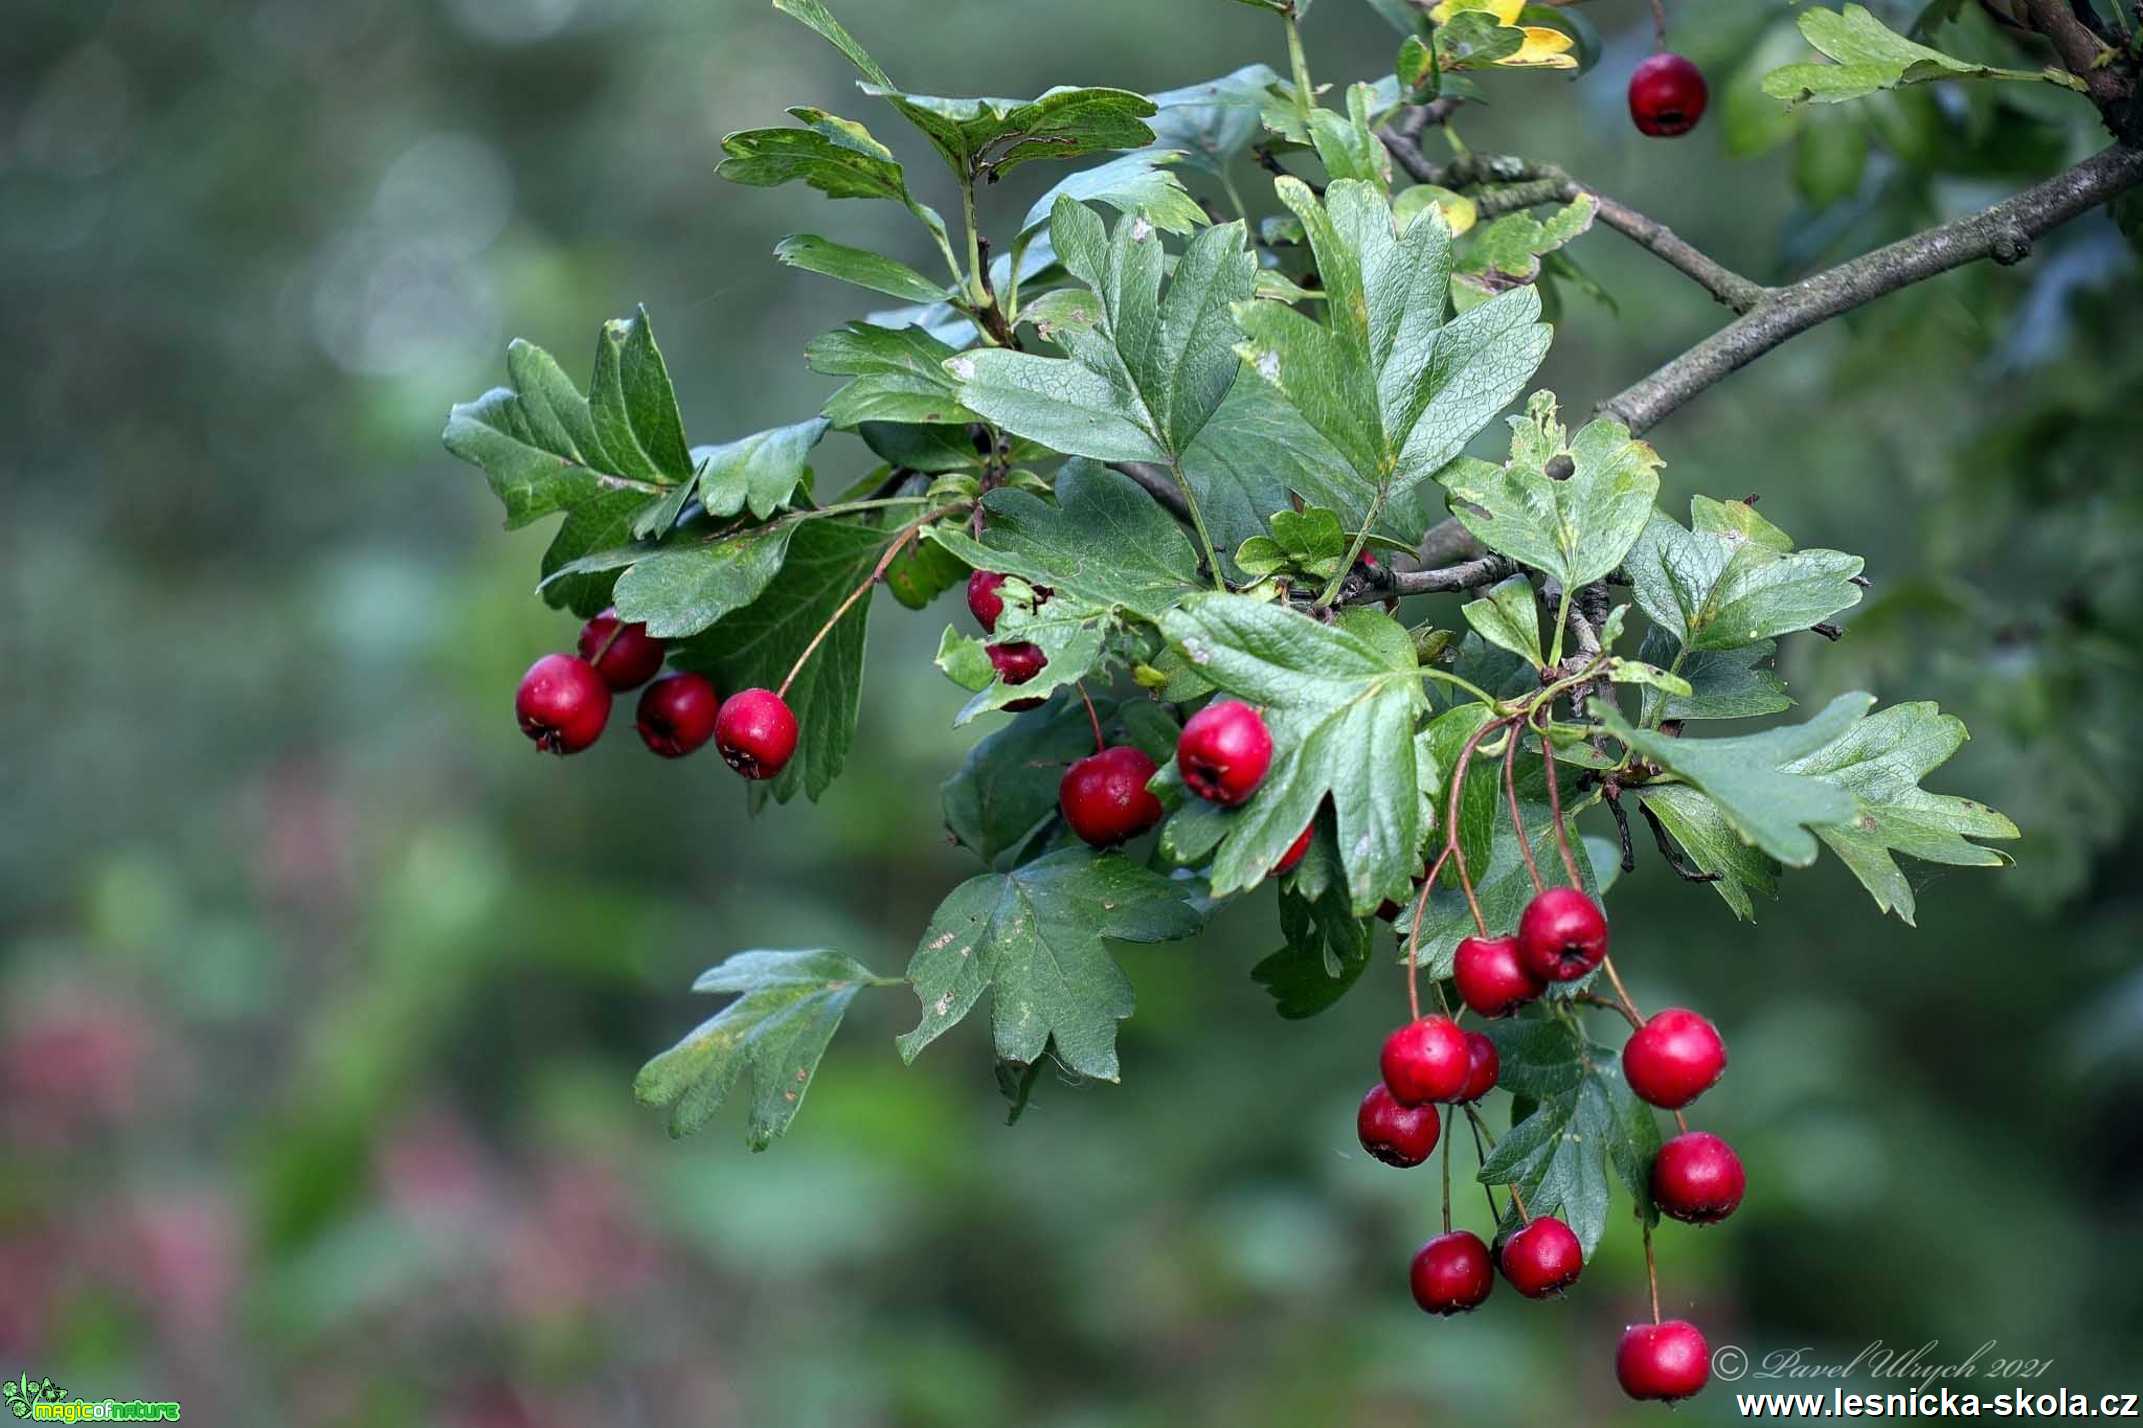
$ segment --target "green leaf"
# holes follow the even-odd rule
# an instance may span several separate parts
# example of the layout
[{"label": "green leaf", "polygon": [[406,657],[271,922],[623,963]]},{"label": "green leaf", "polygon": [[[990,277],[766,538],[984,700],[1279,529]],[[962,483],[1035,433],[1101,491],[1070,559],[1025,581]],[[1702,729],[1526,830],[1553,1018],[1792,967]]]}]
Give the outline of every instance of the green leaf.
[{"label": "green leaf", "polygon": [[1447,71],[1486,67],[1518,53],[1523,46],[1525,37],[1522,28],[1501,25],[1495,16],[1483,10],[1462,10],[1437,27],[1432,36],[1441,67]]},{"label": "green leaf", "polygon": [[774,258],[786,265],[832,278],[910,302],[932,303],[948,299],[948,287],[932,281],[908,265],[871,251],[837,243],[815,235],[804,234],[786,237],[773,249]]},{"label": "green leaf", "polygon": [[1019,714],[975,745],[942,789],[945,824],[955,839],[996,869],[1016,865],[1041,842],[1058,820],[1060,782],[1069,764],[1093,751],[1093,739],[1084,705],[1074,700],[1062,700]]},{"label": "green leaf", "polygon": [[1793,550],[1790,538],[1741,502],[1721,503],[1699,496],[1692,503],[1692,529],[1687,530],[1662,513],[1654,512],[1624,562],[1637,603],[1663,632],[1695,651],[1732,649],[1804,629],[1860,602],[1861,590],[1854,582],[1865,564],[1860,558],[1828,549]]},{"label": "green leaf", "polygon": [[757,600],[781,568],[791,538],[801,523],[791,520],[752,529],[714,541],[694,541],[661,549],[632,565],[617,581],[611,597],[623,619],[645,623],[650,634],[667,640],[697,635],[726,615]]},{"label": "green leaf", "polygon": [[1634,790],[1699,871],[1719,874],[1711,886],[1741,920],[1754,921],[1752,890],[1768,897],[1775,897],[1779,864],[1741,837],[1724,813],[1706,795],[1689,785],[1659,784]]},{"label": "green leaf", "polygon": [[1279,916],[1285,946],[1254,965],[1251,977],[1273,997],[1278,1014],[1285,1019],[1303,1019],[1329,1009],[1357,982],[1371,960],[1371,925],[1354,915],[1344,889],[1335,884],[1314,900],[1286,890],[1279,897]]},{"label": "green leaf", "polygon": [[1080,203],[1103,203],[1126,215],[1141,215],[1156,228],[1183,236],[1209,224],[1208,216],[1172,170],[1186,156],[1166,149],[1148,149],[1125,154],[1100,165],[1071,174],[1035,200],[1021,224],[1019,239],[1024,242],[1050,222],[1056,201],[1064,197]]},{"label": "green leaf", "polygon": [[1311,109],[1309,119],[1310,138],[1330,179],[1353,179],[1371,183],[1382,195],[1389,196],[1392,173],[1390,152],[1376,134],[1372,119],[1372,107],[1377,100],[1373,88],[1359,82],[1348,88],[1346,117],[1322,108]]},{"label": "green leaf", "polygon": [[[969,636],[948,625],[934,663],[955,683],[978,692],[953,719],[955,727],[963,726],[980,715],[1024,700],[1042,698],[1091,674],[1102,656],[1106,638],[1115,627],[1110,613],[1067,594],[1054,596],[1032,615],[1017,610],[1008,602],[994,634],[987,639]],[[1016,686],[1004,683],[987,657],[989,643],[1033,643],[1041,649],[1047,663],[1033,678]]]},{"label": "green leaf", "polygon": [[1102,151],[1143,148],[1155,142],[1152,130],[1142,121],[1155,113],[1155,104],[1141,95],[1120,89],[1057,87],[1031,100],[992,98],[951,98],[910,94],[876,82],[862,84],[863,92],[887,100],[923,133],[954,173],[963,182],[985,177],[994,182],[1026,161],[1042,158],[1069,160]]},{"label": "green leaf", "polygon": [[1236,377],[1235,329],[1228,317],[1229,304],[1251,293],[1256,269],[1240,223],[1211,227],[1192,240],[1176,267],[1165,298],[1160,296],[1165,253],[1151,223],[1126,216],[1109,238],[1097,213],[1063,197],[1053,210],[1050,234],[1060,259],[1100,300],[1103,318],[1093,329],[1062,332],[1069,356],[1063,359],[997,349],[963,353],[945,364],[959,383],[958,398],[985,419],[1063,452],[1106,461],[1135,460],[1173,462],[1205,426]]},{"label": "green leaf", "polygon": [[1342,456],[1282,396],[1255,375],[1239,375],[1216,413],[1182,457],[1182,468],[1224,560],[1247,540],[1267,533],[1266,517],[1287,506],[1290,491],[1298,492],[1311,504],[1336,510],[1350,529],[1359,528],[1367,507]]},{"label": "green leaf", "polygon": [[697,494],[710,516],[724,518],[748,509],[753,517],[764,521],[788,504],[809,473],[808,456],[830,425],[823,417],[758,432],[723,445],[697,448],[691,452],[699,472]]},{"label": "green leaf", "polygon": [[1053,1039],[1059,1059],[1076,1074],[1117,1080],[1116,1024],[1133,1012],[1132,987],[1103,941],[1162,942],[1189,936],[1201,925],[1194,881],[1167,879],[1120,856],[1076,848],[1052,853],[1011,871],[984,873],[960,885],[940,904],[909,965],[908,974],[923,1008],[920,1023],[896,1043],[907,1062],[963,1018],[987,989],[993,996],[993,1045],[999,1059],[1024,1064],[1035,1062]]},{"label": "green leaf", "polygon": [[1729,649],[1685,652],[1673,636],[1656,625],[1648,630],[1640,650],[1641,657],[1654,663],[1679,663],[1677,672],[1691,688],[1686,695],[1667,695],[1649,690],[1645,697],[1643,722],[1656,727],[1663,720],[1693,720],[1756,717],[1784,711],[1794,704],[1774,670],[1766,666],[1776,653],[1775,641],[1763,640]]},{"label": "green leaf", "polygon": [[1455,280],[1468,286],[1477,294],[1494,294],[1539,278],[1543,257],[1565,246],[1590,229],[1599,205],[1592,195],[1583,193],[1544,221],[1523,212],[1507,214],[1473,232],[1455,272]]},{"label": "green leaf", "polygon": [[1326,580],[1337,574],[1351,547],[1351,536],[1336,513],[1320,507],[1308,507],[1301,511],[1282,509],[1274,512],[1269,521],[1271,536],[1255,536],[1243,542],[1235,557],[1238,567],[1248,574],[1261,577],[1288,569]]},{"label": "green leaf", "polygon": [[892,81],[876,62],[833,16],[821,0],[774,0],[775,9],[791,16],[815,31],[844,54],[871,83],[891,87]]},{"label": "green leaf", "polygon": [[912,610],[924,609],[944,592],[964,583],[969,573],[967,565],[942,547],[930,541],[910,542],[888,565],[882,582],[899,603]]},{"label": "green leaf", "polygon": [[1169,639],[1212,684],[1262,708],[1276,748],[1265,782],[1236,818],[1212,865],[1213,895],[1225,896],[1260,883],[1329,796],[1333,798],[1349,896],[1357,913],[1373,909],[1385,896],[1399,896],[1419,867],[1421,812],[1417,798],[1390,798],[1389,788],[1414,788],[1417,778],[1414,721],[1426,708],[1418,666],[1404,630],[1378,613],[1356,611],[1345,625],[1329,626],[1283,607],[1242,596],[1200,595],[1165,616],[1161,624]]},{"label": "green leaf", "polygon": [[1746,841],[1791,867],[1812,864],[1818,847],[1811,829],[1846,822],[1856,814],[1852,794],[1838,785],[1790,771],[1790,765],[1835,743],[1860,719],[1874,702],[1871,694],[1842,694],[1808,722],[1730,738],[1679,738],[1631,728],[1607,701],[1593,701],[1592,712],[1618,740],[1707,795],[1732,827]]},{"label": "green leaf", "polygon": [[1491,588],[1485,597],[1462,606],[1461,612],[1471,626],[1487,641],[1520,657],[1538,670],[1546,665],[1541,648],[1538,613],[1534,589],[1524,575],[1514,575]]},{"label": "green leaf", "polygon": [[920,327],[888,328],[858,321],[812,339],[805,347],[807,365],[817,373],[854,377],[825,403],[824,414],[834,425],[847,429],[869,421],[931,425],[963,425],[978,420],[975,413],[962,405],[943,365],[955,350]]},{"label": "green leaf", "polygon": [[1446,324],[1451,238],[1444,225],[1418,222],[1396,235],[1390,209],[1374,185],[1350,179],[1331,184],[1322,202],[1301,182],[1283,177],[1276,190],[1305,226],[1328,297],[1324,324],[1273,302],[1237,303],[1236,318],[1247,338],[1238,351],[1261,378],[1278,389],[1352,468],[1353,503],[1365,507],[1398,501],[1449,461],[1526,382],[1546,352],[1550,331],[1538,321],[1538,298],[1530,287],[1502,295]]},{"label": "green leaf", "polygon": [[723,179],[750,186],[773,187],[799,180],[832,198],[888,199],[906,207],[944,243],[947,234],[941,215],[913,198],[906,185],[903,168],[862,124],[814,108],[799,106],[786,111],[806,127],[799,129],[764,128],[731,133],[721,143],[726,156],[715,172]]},{"label": "green leaf", "polygon": [[1986,805],[1960,797],[1933,794],[1919,787],[1920,779],[1949,759],[1969,736],[1961,720],[1941,713],[1931,701],[1895,705],[1855,724],[1828,745],[1782,764],[1789,773],[1820,779],[1849,793],[1855,805],[1851,819],[1815,829],[1818,837],[1853,871],[1883,911],[1895,911],[1909,926],[1916,911],[1913,889],[1894,861],[1893,852],[1952,866],[2003,866],[2011,861],[2003,852],[1968,841],[1973,838],[2013,839],[2021,835],[2013,822]]},{"label": "green leaf", "polygon": [[1861,5],[1847,4],[1840,12],[1816,7],[1801,14],[1800,29],[1811,45],[1835,63],[1787,65],[1769,72],[1762,81],[1764,93],[1793,105],[1808,102],[1836,103],[1911,84],[1948,79],[1999,79],[2049,82],[2080,90],[2083,82],[2064,71],[2048,68],[2035,71],[2005,69],[1966,62],[1895,33]]},{"label": "green leaf", "polygon": [[643,1065],[634,1083],[635,1096],[643,1105],[671,1107],[670,1134],[677,1138],[701,1129],[747,1070],[754,1084],[746,1140],[754,1151],[763,1150],[788,1128],[803,1100],[815,1070],[856,992],[865,985],[892,985],[853,960],[827,949],[740,952],[699,976],[694,992],[737,994],[735,999],[676,1045]]},{"label": "green leaf", "polygon": [[1149,96],[1158,111],[1148,121],[1158,147],[1186,152],[1185,164],[1215,177],[1223,175],[1231,161],[1245,151],[1262,132],[1261,113],[1281,77],[1267,65],[1253,64],[1211,81]]},{"label": "green leaf", "polygon": [[[1459,462],[1440,478],[1449,494],[1454,515],[1484,546],[1555,578],[1566,592],[1613,572],[1645,526],[1658,488],[1659,458],[1649,445],[1630,436],[1623,424],[1602,417],[1570,436],[1557,418],[1554,394],[1540,391],[1529,401],[1527,415],[1510,419],[1514,432],[1511,461],[1500,469],[1483,462]],[[1569,466],[1570,474],[1560,480],[1548,473],[1549,465]]]}]

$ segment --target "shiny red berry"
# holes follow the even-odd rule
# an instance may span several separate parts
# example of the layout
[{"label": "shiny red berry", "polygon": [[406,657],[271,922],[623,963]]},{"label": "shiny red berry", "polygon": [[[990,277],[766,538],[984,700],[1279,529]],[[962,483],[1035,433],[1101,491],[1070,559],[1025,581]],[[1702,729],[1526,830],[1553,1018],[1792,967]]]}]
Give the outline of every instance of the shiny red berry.
[{"label": "shiny red berry", "polygon": [[1630,114],[1638,130],[1651,137],[1671,137],[1686,133],[1698,123],[1708,103],[1708,86],[1699,68],[1686,58],[1668,51],[1648,56],[1631,75],[1627,95]]},{"label": "shiny red berry", "polygon": [[1625,1080],[1637,1097],[1659,1108],[1674,1110],[1688,1106],[1719,1080],[1727,1064],[1727,1053],[1722,1039],[1711,1021],[1692,1011],[1676,1008],[1656,1012],[1628,1039],[1621,1056]]},{"label": "shiny red berry", "polygon": [[664,758],[679,758],[695,752],[714,736],[721,703],[714,684],[699,673],[677,673],[653,682],[642,693],[637,703],[636,728],[649,750]]},{"label": "shiny red berry", "polygon": [[1582,1248],[1576,1234],[1561,1220],[1551,1216],[1534,1217],[1504,1241],[1498,1258],[1504,1275],[1516,1291],[1525,1297],[1539,1299],[1567,1288],[1578,1280],[1583,1268]]},{"label": "shiny red berry", "polygon": [[[1030,642],[1007,642],[986,646],[986,653],[999,678],[1008,686],[1017,686],[1031,681],[1046,667],[1047,659],[1040,647]],[[1002,707],[1014,712],[1040,707],[1046,700],[1038,697],[1009,701]]]},{"label": "shiny red berry", "polygon": [[1380,1065],[1384,1083],[1401,1104],[1411,1106],[1455,1100],[1465,1090],[1471,1070],[1471,1053],[1465,1034],[1450,1018],[1434,1013],[1392,1031],[1382,1046]]},{"label": "shiny red berry", "polygon": [[[1002,573],[977,570],[970,574],[966,590],[966,599],[971,613],[986,633],[994,633],[1005,604],[1000,589],[1008,578]],[[1038,606],[1048,600],[1053,592],[1047,587],[1038,586],[1034,589],[1034,603]]]},{"label": "shiny red berry", "polygon": [[1249,705],[1231,699],[1208,704],[1186,722],[1177,745],[1177,763],[1186,786],[1200,797],[1228,808],[1245,802],[1263,781],[1272,759],[1273,742],[1261,715]]},{"label": "shiny red berry", "polygon": [[656,676],[664,659],[664,642],[648,634],[643,623],[622,623],[614,607],[587,621],[577,642],[580,656],[591,663],[613,691],[632,690]]},{"label": "shiny red berry", "polygon": [[1445,1232],[1423,1245],[1413,1258],[1410,1271],[1410,1287],[1417,1304],[1429,1314],[1450,1315],[1471,1311],[1487,1299],[1493,1287],[1494,1277],[1488,1249],[1478,1236],[1464,1229]]},{"label": "shiny red berry", "polygon": [[1376,1159],[1388,1165],[1407,1169],[1425,1162],[1433,1150],[1439,1137],[1439,1111],[1433,1106],[1408,1107],[1400,1104],[1381,1082],[1373,1086],[1361,1101],[1357,1116],[1357,1132],[1363,1148]]},{"label": "shiny red berry", "polygon": [[1656,1155],[1650,1177],[1651,1193],[1661,1212],[1673,1218],[1695,1224],[1717,1223],[1732,1214],[1742,1201],[1746,1186],[1745,1172],[1739,1157],[1724,1140],[1708,1132],[1686,1132],[1667,1141]]},{"label": "shiny red berry", "polygon": [[1464,1035],[1469,1049],[1469,1067],[1465,1085],[1455,1100],[1461,1104],[1469,1104],[1477,1101],[1496,1086],[1500,1070],[1500,1060],[1494,1042],[1482,1032],[1466,1031]]},{"label": "shiny red berry", "polygon": [[1616,1353],[1616,1374],[1621,1387],[1632,1399],[1670,1401],[1687,1398],[1699,1392],[1709,1380],[1711,1351],[1703,1333],[1687,1321],[1671,1320],[1656,1324],[1643,1323],[1627,1326]]},{"label": "shiny red berry", "polygon": [[1483,1017],[1503,1017],[1542,994],[1545,985],[1521,963],[1516,937],[1482,938],[1469,937],[1460,940],[1454,955],[1454,976],[1458,992],[1469,1008]]},{"label": "shiny red berry", "polygon": [[610,713],[613,692],[591,664],[570,654],[554,653],[540,658],[527,670],[517,690],[515,705],[520,728],[542,751],[562,755],[576,753],[592,745],[602,733]]},{"label": "shiny red berry", "polygon": [[1542,982],[1575,980],[1594,970],[1606,955],[1608,947],[1608,927],[1603,913],[1593,899],[1581,890],[1563,885],[1547,889],[1535,896],[1522,912],[1518,929],[1519,957],[1526,970]]},{"label": "shiny red berry", "polygon": [[767,780],[778,776],[795,752],[799,729],[793,712],[779,695],[762,687],[741,691],[722,704],[715,725],[715,743],[726,763],[749,780]]},{"label": "shiny red berry", "polygon": [[1120,844],[1150,829],[1163,818],[1163,807],[1146,786],[1157,770],[1154,761],[1134,746],[1115,746],[1072,763],[1059,783],[1060,809],[1073,832],[1088,844],[1102,848]]},{"label": "shiny red berry", "polygon": [[1302,862],[1310,845],[1314,830],[1314,824],[1307,826],[1272,868],[1272,876],[1282,876],[1290,872]]}]

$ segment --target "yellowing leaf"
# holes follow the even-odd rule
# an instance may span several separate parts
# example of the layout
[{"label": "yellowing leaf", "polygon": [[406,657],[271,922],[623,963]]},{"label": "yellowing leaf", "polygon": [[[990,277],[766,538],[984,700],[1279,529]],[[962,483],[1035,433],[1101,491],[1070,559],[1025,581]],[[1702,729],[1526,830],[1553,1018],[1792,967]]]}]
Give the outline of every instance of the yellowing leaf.
[{"label": "yellowing leaf", "polygon": [[1579,65],[1576,57],[1568,53],[1574,43],[1572,38],[1561,31],[1549,27],[1521,26],[1524,37],[1523,45],[1516,53],[1496,60],[1495,64],[1502,67],[1527,67],[1565,69],[1575,69]]},{"label": "yellowing leaf", "polygon": [[1448,23],[1455,14],[1469,11],[1486,13],[1495,17],[1501,25],[1515,27],[1518,18],[1525,6],[1526,0],[1443,0],[1430,13],[1430,19],[1438,25]]}]

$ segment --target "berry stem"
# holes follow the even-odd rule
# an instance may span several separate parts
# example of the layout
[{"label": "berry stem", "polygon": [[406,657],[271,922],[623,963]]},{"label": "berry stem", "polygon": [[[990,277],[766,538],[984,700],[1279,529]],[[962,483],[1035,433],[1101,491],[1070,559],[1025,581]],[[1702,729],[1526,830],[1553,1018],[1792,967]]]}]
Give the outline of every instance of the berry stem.
[{"label": "berry stem", "polygon": [[844,616],[881,579],[895,557],[930,522],[963,509],[961,505],[939,507],[919,517],[900,530],[882,554],[865,580],[845,598],[802,651],[776,690],[776,696],[785,700],[790,688],[810,658]]},{"label": "berry stem", "polygon": [[[1667,20],[1663,0],[1650,0],[1650,5],[1657,48],[1664,50],[1668,45],[1667,30]],[[1655,1323],[1658,1318],[1655,1311]]]},{"label": "berry stem", "polygon": [[1443,1148],[1442,1161],[1442,1220],[1443,1230],[1447,1235],[1452,1228],[1451,1172],[1453,1117],[1451,1110],[1445,1110],[1442,1131]]},{"label": "berry stem", "polygon": [[603,660],[609,652],[612,646],[623,634],[626,622],[621,618],[614,620],[612,629],[595,654],[588,662],[599,669]]},{"label": "berry stem", "polygon": [[1551,736],[1544,727],[1540,733],[1552,821],[1561,858],[1573,887],[1582,888],[1583,884],[1564,820],[1559,790],[1559,779]]},{"label": "berry stem", "polygon": [[1521,741],[1519,729],[1513,728],[1510,732],[1503,762],[1503,779],[1507,803],[1516,838],[1527,871],[1536,894],[1546,889],[1536,860],[1515,786],[1515,760]]},{"label": "berry stem", "polygon": [[1627,1019],[1634,1030],[1642,1029],[1643,1021],[1621,1002],[1592,993],[1587,992],[1574,994],[1572,1000],[1588,1005],[1611,1010]]},{"label": "berry stem", "polygon": [[1466,776],[1473,754],[1482,741],[1495,730],[1508,727],[1512,720],[1506,717],[1487,721],[1469,737],[1456,761],[1447,803],[1446,854],[1454,857],[1457,875],[1479,935],[1486,938],[1489,932],[1470,877],[1459,837],[1459,807]]},{"label": "berry stem", "polygon": [[1651,1223],[1646,1221],[1643,1227],[1643,1242],[1652,1320],[1655,1325],[1661,1322],[1658,1281]]},{"label": "berry stem", "polygon": [[[1419,1020],[1421,1015],[1418,988],[1418,950],[1421,925],[1429,896],[1442,870],[1454,850],[1449,842],[1431,865],[1425,877],[1414,907],[1414,913],[1406,951],[1407,990],[1411,1020]],[[1441,998],[1441,987],[1439,983],[1438,991]]]},{"label": "berry stem", "polygon": [[1615,992],[1625,1016],[1637,1027],[1643,1026],[1643,1016],[1622,982],[1610,956],[1603,955],[1602,966]]},{"label": "berry stem", "polygon": [[[1475,1145],[1478,1164],[1486,1164],[1487,1150],[1483,1145],[1484,1126],[1478,1112],[1469,1104],[1465,1109]],[[1491,1189],[1484,1181],[1482,1189],[1490,1210],[1492,1223],[1501,1224],[1502,1214],[1495,1201]],[[1493,1145],[1492,1136],[1488,1144]]]},{"label": "berry stem", "polygon": [[1106,746],[1097,711],[1082,681],[1075,681],[1075,685],[1088,713],[1097,753],[1105,751]]},{"label": "berry stem", "polygon": [[[1466,1110],[1474,1128],[1478,1146],[1479,1139],[1485,1137],[1490,1151],[1495,1147],[1496,1141],[1493,1133],[1488,1131],[1480,1116],[1472,1105],[1467,1105]],[[1517,1185],[1513,1182],[1504,1185],[1520,1218],[1521,1224],[1529,1223],[1531,1218]],[[1491,1195],[1490,1202],[1493,1211],[1494,1203]]]},{"label": "berry stem", "polygon": [[1676,1110],[1674,1114],[1678,1130],[1684,1134],[1689,1133],[1690,1128],[1684,1111]]}]

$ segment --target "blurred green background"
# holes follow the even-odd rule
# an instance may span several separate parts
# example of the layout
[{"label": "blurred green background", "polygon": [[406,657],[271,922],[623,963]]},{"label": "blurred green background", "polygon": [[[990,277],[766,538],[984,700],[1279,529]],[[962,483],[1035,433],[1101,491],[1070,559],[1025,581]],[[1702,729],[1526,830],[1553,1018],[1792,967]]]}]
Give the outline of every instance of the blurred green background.
[{"label": "blurred green background", "polygon": [[[1633,1420],[1609,1368],[1617,1329],[1642,1311],[1638,1236],[1620,1224],[1569,1300],[1427,1321],[1405,1294],[1407,1255],[1434,1226],[1434,1180],[1368,1163],[1350,1126],[1399,982],[1390,968],[1315,1022],[1281,1023],[1246,971],[1278,942],[1265,892],[1189,944],[1122,951],[1139,993],[1119,1087],[1055,1084],[1008,1130],[979,1015],[904,1071],[890,1043],[916,1010],[901,990],[859,1000],[789,1138],[751,1157],[737,1107],[682,1144],[629,1098],[631,1071],[712,1009],[684,990],[698,970],[744,947],[830,945],[897,973],[940,895],[974,869],[941,835],[936,789],[972,736],[928,656],[958,597],[919,617],[880,601],[858,752],[829,798],[746,820],[742,785],[710,757],[660,766],[623,730],[570,762],[533,757],[508,712],[519,671],[575,628],[529,595],[546,529],[504,536],[480,477],[437,446],[446,407],[502,380],[506,339],[526,335],[582,373],[600,320],[649,304],[696,441],[803,418],[833,385],[802,369],[803,341],[869,305],[766,256],[794,230],[926,257],[892,208],[717,183],[718,138],[805,102],[867,120],[942,208],[939,174],[828,48],[756,0],[14,0],[0,44],[0,316],[16,366],[0,391],[5,489],[0,864],[0,1373],[49,1374],[79,1395],[181,1399],[189,1422],[345,1425],[1368,1424]],[[2052,1359],[2048,1385],[2143,1388],[2143,1124],[2134,820],[2143,372],[2135,253],[2095,214],[2015,268],[1953,274],[1791,343],[1657,429],[1672,503],[1752,493],[1800,542],[1865,552],[1876,587],[1839,645],[1795,639],[1782,658],[1804,706],[1845,687],[1942,700],[1977,736],[1934,786],[1995,801],[2026,827],[2017,868],[1990,874],[1920,868],[1920,927],[1883,919],[1835,863],[1793,877],[1750,929],[1651,855],[1616,893],[1617,945],[1639,1001],[1700,1006],[1726,1030],[1734,1069],[1702,1118],[1741,1146],[1753,1192],[1728,1227],[1660,1235],[1667,1301],[1725,1343],[1846,1358],[1870,1341]],[[1599,0],[1606,59],[1584,80],[1498,75],[1462,124],[1469,143],[1553,159],[1760,278],[1780,278],[1993,199],[2097,145],[2086,105],[2054,91],[1923,93],[1788,120],[1752,89],[1763,67],[1799,56],[1783,7],[1749,0],[1673,5],[1676,42],[1714,77],[1713,116],[1685,141],[1642,141],[1622,114],[1622,83],[1651,40],[1640,0]],[[1285,55],[1269,17],[1226,0],[849,0],[844,16],[897,79],[926,92],[1028,94],[1062,81],[1170,88]],[[1570,294],[1544,380],[1582,411],[1721,321],[1704,296],[1604,229],[1574,250],[1620,310]],[[1322,0],[1306,29],[1320,79],[1388,70],[1395,35],[1358,0]],[[1037,163],[986,197],[1000,227],[1059,174]],[[858,444],[822,451],[823,490],[865,469]],[[1953,45],[2020,62],[1974,14]],[[1731,1420],[1718,1385],[1684,1419]]]}]

